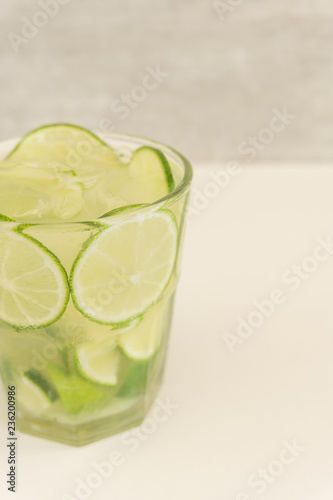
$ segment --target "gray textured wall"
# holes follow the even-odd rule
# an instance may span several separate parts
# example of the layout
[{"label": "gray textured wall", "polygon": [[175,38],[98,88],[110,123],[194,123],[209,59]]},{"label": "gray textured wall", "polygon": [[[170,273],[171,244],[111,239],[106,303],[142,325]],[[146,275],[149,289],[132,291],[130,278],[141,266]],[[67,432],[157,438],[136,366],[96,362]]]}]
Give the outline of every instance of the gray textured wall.
[{"label": "gray textured wall", "polygon": [[[70,121],[92,128],[106,128],[150,137],[169,143],[196,161],[217,161],[240,157],[267,160],[330,160],[333,155],[333,132],[331,124],[333,113],[333,3],[329,0],[220,0],[216,1],[176,0],[123,0],[118,2],[109,0],[5,0],[1,7],[1,49],[0,139],[16,136],[44,123],[59,121]],[[158,65],[164,74],[155,85],[148,73]],[[271,118],[284,109],[294,117],[277,122]],[[42,3],[49,3],[49,13],[40,14]],[[155,89],[137,89],[142,83]],[[27,28],[27,20],[40,26]],[[126,95],[132,96],[126,105]]]}]

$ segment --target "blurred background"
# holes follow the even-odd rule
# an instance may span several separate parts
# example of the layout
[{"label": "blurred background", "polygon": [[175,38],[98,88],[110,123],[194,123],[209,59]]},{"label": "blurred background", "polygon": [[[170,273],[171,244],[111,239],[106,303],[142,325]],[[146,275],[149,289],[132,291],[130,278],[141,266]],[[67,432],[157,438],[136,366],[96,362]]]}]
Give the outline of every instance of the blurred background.
[{"label": "blurred background", "polygon": [[[255,146],[258,161],[279,161],[292,160],[298,162],[332,159],[333,153],[331,125],[333,114],[333,3],[329,0],[159,0],[124,0],[120,2],[100,0],[5,0],[1,6],[1,49],[0,140],[18,136],[36,127],[53,122],[71,122],[104,132],[117,131],[145,136],[171,144],[196,162],[210,161],[219,162],[244,156],[244,141],[249,142],[260,135]],[[267,129],[278,112],[288,123],[271,139]]]}]

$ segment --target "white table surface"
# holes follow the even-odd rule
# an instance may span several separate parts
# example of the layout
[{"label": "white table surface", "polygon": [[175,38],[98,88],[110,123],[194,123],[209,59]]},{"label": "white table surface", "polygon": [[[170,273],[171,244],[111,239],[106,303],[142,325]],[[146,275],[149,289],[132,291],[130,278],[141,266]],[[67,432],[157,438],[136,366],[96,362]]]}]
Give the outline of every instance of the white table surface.
[{"label": "white table surface", "polygon": [[[328,166],[248,165],[202,209],[190,217],[184,254],[182,277],[177,298],[167,370],[160,400],[169,400],[176,406],[165,421],[145,426],[138,437],[129,441],[120,435],[78,449],[20,434],[18,444],[18,493],[7,493],[4,478],[7,468],[5,399],[2,394],[0,424],[0,499],[71,500],[80,498],[134,500],[333,500],[333,256],[322,249],[317,255],[322,261],[309,260],[318,245],[318,238],[333,237],[333,168]],[[246,318],[257,309],[253,302],[267,300],[276,288],[285,302],[275,306],[273,313],[231,352],[225,341],[225,332],[235,335],[239,317]],[[112,451],[118,451],[123,462],[115,467],[110,477],[103,479],[90,475],[95,472],[94,463],[109,461]],[[210,180],[209,174],[218,168],[198,166],[195,171],[195,188],[202,191]],[[293,266],[316,267],[317,261],[317,269],[299,279],[297,291],[292,289],[291,272]],[[75,492],[78,478],[84,482],[96,480],[99,484],[95,489]],[[295,445],[294,456],[283,449]],[[266,474],[266,480],[258,480],[259,474]]]}]

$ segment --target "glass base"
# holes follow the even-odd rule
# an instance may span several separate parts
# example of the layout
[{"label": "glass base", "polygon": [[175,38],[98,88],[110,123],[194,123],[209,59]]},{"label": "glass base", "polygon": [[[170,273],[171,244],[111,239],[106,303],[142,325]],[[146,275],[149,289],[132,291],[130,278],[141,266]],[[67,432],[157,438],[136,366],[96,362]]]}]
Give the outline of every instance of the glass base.
[{"label": "glass base", "polygon": [[119,433],[140,425],[144,420],[155,400],[158,394],[161,385],[159,382],[154,392],[149,394],[149,400],[142,398],[135,400],[126,410],[98,419],[74,424],[65,422],[60,422],[55,419],[51,420],[40,419],[25,414],[19,413],[18,424],[19,431],[28,434],[45,439],[54,441],[72,446],[80,447]]}]

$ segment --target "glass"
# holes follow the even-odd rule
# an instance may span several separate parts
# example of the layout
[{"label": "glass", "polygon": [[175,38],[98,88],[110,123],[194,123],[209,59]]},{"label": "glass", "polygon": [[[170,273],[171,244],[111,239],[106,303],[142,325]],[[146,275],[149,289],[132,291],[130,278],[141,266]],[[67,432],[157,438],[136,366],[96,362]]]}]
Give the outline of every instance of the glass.
[{"label": "glass", "polygon": [[[129,159],[133,151],[144,145],[160,149],[168,159],[176,177],[176,189],[164,198],[144,207],[137,207],[132,212],[116,214],[115,221],[133,220],[142,214],[143,217],[161,210],[170,210],[176,219],[178,234],[176,259],[171,278],[158,301],[139,317],[133,319],[132,323],[119,328],[94,322],[79,312],[70,297],[66,310],[56,322],[42,328],[18,330],[0,321],[0,368],[4,386],[16,386],[18,427],[23,432],[72,445],[81,446],[125,430],[140,424],[149,410],[161,386],[166,356],[174,298],[180,270],[181,247],[183,242],[186,211],[192,174],[191,165],[184,157],[169,147],[146,139],[114,134],[104,139],[125,159]],[[76,259],[86,241],[101,230],[92,220],[87,222],[34,224],[29,227],[29,234],[39,241],[58,257],[69,277]],[[80,373],[74,357],[70,353],[77,352],[81,344],[91,341],[96,348],[110,345],[116,343],[118,369],[116,385],[110,386],[99,384]],[[155,335],[161,340],[150,358],[142,359],[129,356],[119,346],[121,336],[128,331],[141,332],[146,328],[155,328]],[[41,401],[40,396],[27,381],[27,375],[41,386],[49,379],[50,371],[57,374],[57,384],[55,389],[48,389],[48,402]],[[10,222],[0,221],[0,234]],[[91,307],[98,307],[98,301]]]}]

